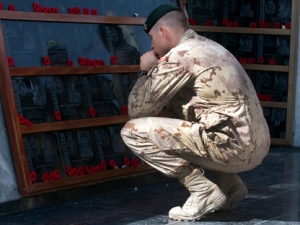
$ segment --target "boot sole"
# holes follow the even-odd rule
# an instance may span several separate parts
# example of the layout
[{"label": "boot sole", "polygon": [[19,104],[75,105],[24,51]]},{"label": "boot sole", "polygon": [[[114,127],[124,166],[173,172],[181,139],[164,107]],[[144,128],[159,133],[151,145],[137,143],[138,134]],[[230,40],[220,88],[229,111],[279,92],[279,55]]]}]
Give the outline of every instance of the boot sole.
[{"label": "boot sole", "polygon": [[169,212],[169,217],[174,220],[183,221],[193,221],[200,220],[202,216],[203,216],[208,213],[214,212],[214,211],[219,209],[221,207],[226,203],[227,197],[224,195],[226,194],[223,194],[217,198],[212,204],[208,206],[204,209],[195,215],[193,216],[183,216],[171,214]]},{"label": "boot sole", "polygon": [[248,193],[247,189],[240,189],[240,190],[234,193],[234,195],[230,196],[224,205],[217,210],[219,211],[229,211],[233,210],[236,206],[238,202],[242,201]]}]

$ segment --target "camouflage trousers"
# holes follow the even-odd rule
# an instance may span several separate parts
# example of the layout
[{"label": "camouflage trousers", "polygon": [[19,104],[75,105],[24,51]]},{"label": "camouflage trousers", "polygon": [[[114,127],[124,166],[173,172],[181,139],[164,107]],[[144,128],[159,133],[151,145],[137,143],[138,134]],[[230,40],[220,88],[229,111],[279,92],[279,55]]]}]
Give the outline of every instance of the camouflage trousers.
[{"label": "camouflage trousers", "polygon": [[167,176],[179,178],[186,175],[192,170],[194,165],[210,170],[228,173],[236,173],[254,168],[258,164],[254,163],[252,164],[238,163],[233,160],[232,163],[225,164],[223,163],[213,161],[203,144],[199,133],[200,125],[182,120],[170,118],[152,117],[147,117],[143,118],[133,119],[126,123],[121,132],[122,139],[129,148],[141,159],[151,166]]}]

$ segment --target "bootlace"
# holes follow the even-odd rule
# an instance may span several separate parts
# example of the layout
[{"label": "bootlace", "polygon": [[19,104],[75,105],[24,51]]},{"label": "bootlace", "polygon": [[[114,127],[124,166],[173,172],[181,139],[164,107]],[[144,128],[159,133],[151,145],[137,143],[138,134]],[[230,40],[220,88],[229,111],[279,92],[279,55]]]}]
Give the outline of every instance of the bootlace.
[{"label": "bootlace", "polygon": [[194,197],[192,193],[188,199],[187,199],[182,208],[187,209],[189,209],[191,207],[192,203]]}]

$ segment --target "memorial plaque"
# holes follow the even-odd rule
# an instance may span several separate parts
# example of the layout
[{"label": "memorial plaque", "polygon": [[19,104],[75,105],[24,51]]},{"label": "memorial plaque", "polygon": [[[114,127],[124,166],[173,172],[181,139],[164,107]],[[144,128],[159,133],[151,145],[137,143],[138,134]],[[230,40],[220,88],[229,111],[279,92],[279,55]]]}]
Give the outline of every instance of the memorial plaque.
[{"label": "memorial plaque", "polygon": [[[109,160],[115,160],[119,162],[119,166],[122,161],[122,157],[113,157],[115,156],[109,152],[113,152],[112,139],[111,135],[110,134],[109,126],[100,126],[98,127],[93,127],[92,129],[92,133],[94,140],[97,152],[99,162],[105,162],[105,165],[109,168],[113,168],[113,167],[109,165]],[[105,154],[108,152],[108,155]]]},{"label": "memorial plaque", "polygon": [[[117,168],[122,168],[125,166],[124,162],[124,158],[130,159],[131,158],[131,154],[129,149],[127,148],[120,135],[120,132],[123,126],[124,125],[110,125],[108,126],[101,126],[92,128],[98,154],[98,155],[101,161],[102,160],[104,156],[106,163],[107,161],[108,168],[119,167]],[[111,166],[111,160],[115,161],[115,166]]]},{"label": "memorial plaque", "polygon": [[[117,115],[120,114],[120,107],[118,103],[114,94],[113,85],[113,75],[105,74],[101,74],[99,75],[88,75],[82,76],[82,78],[87,105],[89,109],[91,117],[98,116],[96,117]],[[92,109],[96,110],[94,113]]]},{"label": "memorial plaque", "polygon": [[288,84],[288,73],[281,72],[261,71],[252,71],[252,76],[251,78],[252,80],[259,98],[262,101],[270,101],[283,102],[287,102]]},{"label": "memorial plaque", "polygon": [[73,62],[78,60],[74,57],[76,54],[76,49],[75,49],[72,41],[71,41],[74,37],[73,30],[71,24],[63,23],[56,23],[48,22],[46,23],[38,22],[37,25],[38,32],[40,39],[41,52],[43,57],[49,57],[49,61],[48,64],[43,61],[43,65],[46,66],[50,65],[53,66],[64,66],[68,65],[68,60],[72,58]]},{"label": "memorial plaque", "polygon": [[2,20],[3,32],[5,43],[5,47],[7,56],[12,57],[13,63],[9,66],[22,67],[41,66],[41,56],[39,35],[38,35],[36,22],[30,22],[7,20]]},{"label": "memorial plaque", "polygon": [[31,0],[27,1],[17,0],[1,0],[0,2],[2,2],[2,8],[3,10],[20,11],[27,11],[31,12],[33,11],[32,2]]},{"label": "memorial plaque", "polygon": [[270,134],[271,138],[276,138],[285,139],[286,127],[286,109],[272,108],[263,108],[263,112],[269,127]]},{"label": "memorial plaque", "polygon": [[136,39],[136,35],[135,35],[133,27],[128,25],[101,24],[100,23],[97,27],[98,40],[100,41],[107,52],[111,55],[115,55],[117,60],[115,64],[122,65],[126,65],[139,64],[140,56],[138,49],[138,45]]},{"label": "memorial plaque", "polygon": [[272,28],[282,29],[282,26],[290,26],[285,28],[289,29],[290,28],[291,16],[291,9],[292,1],[290,0],[260,0],[260,4],[259,19],[264,22],[261,25],[261,27]]},{"label": "memorial plaque", "polygon": [[188,1],[187,6],[187,11],[189,18],[190,18],[197,21],[197,23],[192,25],[206,26],[209,22],[209,25],[216,26],[220,26],[222,21],[221,14],[222,7],[220,7],[220,1],[216,0],[191,0],[193,1]]},{"label": "memorial plaque", "polygon": [[54,121],[54,117],[52,113],[51,101],[50,96],[48,91],[48,87],[49,77],[45,76],[35,76],[33,77],[12,77],[12,83],[14,91],[15,98],[18,114],[20,116],[22,116],[27,119],[32,123],[36,123],[49,122]]},{"label": "memorial plaque", "polygon": [[288,36],[266,35],[258,35],[257,48],[257,58],[262,58],[264,64],[277,65],[289,65],[290,42],[290,38]]},{"label": "memorial plaque", "polygon": [[227,26],[232,27],[230,26],[243,27],[252,27],[255,23],[255,27],[257,26],[259,7],[259,0],[223,0],[222,20],[225,19],[225,20],[229,22],[224,24],[224,21],[222,21],[223,26]]},{"label": "memorial plaque", "polygon": [[[112,54],[108,52],[102,41],[99,36],[98,26],[101,26],[97,24],[72,24],[72,27],[74,36],[72,39],[73,47],[76,51],[75,56],[78,59],[74,61],[74,65],[87,66],[99,66],[99,60],[104,61],[101,65],[105,64],[106,66],[111,64],[110,56],[111,58]],[[96,64],[93,63],[93,60],[96,60]]]},{"label": "memorial plaque", "polygon": [[[98,32],[99,36],[107,51],[112,55],[116,56],[117,61],[116,62],[117,65],[128,65],[139,64],[140,58],[140,54],[138,49],[138,45],[134,31],[133,27],[131,26],[110,25],[106,24],[100,24],[98,27]],[[137,79],[136,73],[123,73],[121,74],[114,74],[113,79],[113,88],[117,101],[120,106],[127,105],[127,101],[129,94]]]},{"label": "memorial plaque", "polygon": [[45,182],[60,179],[65,177],[64,167],[62,157],[59,146],[56,132],[47,132],[45,133],[39,133],[24,135],[23,140],[26,153],[26,157],[28,162],[28,166],[30,171],[31,180],[33,183],[38,182]]},{"label": "memorial plaque", "polygon": [[101,171],[100,169],[96,151],[91,134],[91,130],[89,128],[85,129],[71,130],[62,131],[58,131],[58,135],[64,162],[66,174],[69,176],[75,176],[79,175],[88,174]]},{"label": "memorial plaque", "polygon": [[249,34],[222,34],[221,37],[221,44],[235,56],[241,63],[242,64],[251,64],[255,63],[256,58],[255,60],[256,55],[255,48],[255,35]]},{"label": "memorial plaque", "polygon": [[88,111],[84,96],[84,93],[82,84],[81,77],[77,75],[70,75],[66,76],[54,76],[49,83],[50,94],[51,96],[52,107],[54,111],[54,115],[56,120],[72,120],[79,119],[88,118]]},{"label": "memorial plaque", "polygon": [[111,141],[108,130],[107,126],[104,126],[100,127],[96,127],[91,129],[92,135],[94,139],[95,146],[97,151],[98,160],[99,162],[103,161],[106,162],[105,152],[104,152],[107,147],[111,146]]}]

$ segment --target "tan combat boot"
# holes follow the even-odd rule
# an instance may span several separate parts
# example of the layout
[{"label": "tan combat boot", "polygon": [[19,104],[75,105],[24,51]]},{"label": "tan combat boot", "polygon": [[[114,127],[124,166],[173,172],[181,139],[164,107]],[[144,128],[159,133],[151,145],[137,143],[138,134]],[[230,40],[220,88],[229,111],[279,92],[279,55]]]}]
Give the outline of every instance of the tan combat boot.
[{"label": "tan combat boot", "polygon": [[193,221],[200,219],[204,215],[208,213],[213,212],[222,206],[226,201],[226,197],[217,185],[213,183],[204,176],[203,170],[197,168],[193,170],[190,174],[178,180],[190,191],[190,196],[182,207],[178,206],[173,208],[169,211],[169,217],[176,220]]},{"label": "tan combat boot", "polygon": [[233,210],[238,202],[244,199],[244,197],[248,194],[248,190],[244,183],[243,182],[237,174],[231,174],[227,173],[215,172],[213,170],[212,174],[216,177],[216,183],[220,188],[225,195],[226,195],[227,199],[226,203],[219,209],[220,211]]}]

